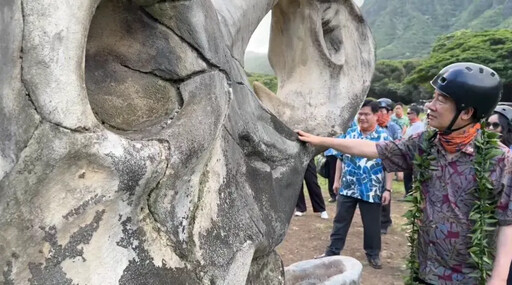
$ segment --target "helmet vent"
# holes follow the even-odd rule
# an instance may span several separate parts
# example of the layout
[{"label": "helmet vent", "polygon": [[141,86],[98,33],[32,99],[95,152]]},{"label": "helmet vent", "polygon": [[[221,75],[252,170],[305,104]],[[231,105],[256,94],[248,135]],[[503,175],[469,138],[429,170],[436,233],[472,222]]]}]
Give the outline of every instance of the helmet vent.
[{"label": "helmet vent", "polygon": [[490,73],[491,77],[495,77],[496,75],[496,73],[492,72]]},{"label": "helmet vent", "polygon": [[448,80],[444,77],[441,77],[439,80],[440,83],[443,84]]},{"label": "helmet vent", "polygon": [[484,72],[484,70],[481,66],[479,69],[479,72],[483,74]]},{"label": "helmet vent", "polygon": [[466,65],[465,69],[470,72],[474,71],[473,70],[471,67],[467,66]]}]

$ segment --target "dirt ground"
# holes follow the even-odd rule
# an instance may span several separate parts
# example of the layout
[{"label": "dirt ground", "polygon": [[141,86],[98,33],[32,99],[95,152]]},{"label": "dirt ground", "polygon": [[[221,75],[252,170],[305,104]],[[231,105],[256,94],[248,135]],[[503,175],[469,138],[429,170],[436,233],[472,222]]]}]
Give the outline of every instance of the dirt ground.
[{"label": "dirt ground", "polygon": [[[398,201],[404,195],[403,182],[393,182],[392,204],[391,209],[393,224],[386,235],[382,235],[382,243],[381,260],[383,264],[383,269],[377,270],[369,266],[363,249],[363,229],[359,209],[355,214],[342,255],[354,257],[363,264],[362,285],[372,285],[403,284],[403,277],[405,273],[405,260],[408,253],[407,239],[401,225],[406,221],[402,216],[406,211],[409,203]],[[319,177],[319,180],[329,216],[328,220],[321,219],[318,213],[313,213],[307,192],[305,191],[308,208],[306,215],[299,217],[293,217],[284,241],[277,249],[283,260],[285,266],[300,261],[313,258],[323,253],[329,242],[329,238],[336,209],[336,203],[327,203],[328,197],[326,186],[326,179]]]}]

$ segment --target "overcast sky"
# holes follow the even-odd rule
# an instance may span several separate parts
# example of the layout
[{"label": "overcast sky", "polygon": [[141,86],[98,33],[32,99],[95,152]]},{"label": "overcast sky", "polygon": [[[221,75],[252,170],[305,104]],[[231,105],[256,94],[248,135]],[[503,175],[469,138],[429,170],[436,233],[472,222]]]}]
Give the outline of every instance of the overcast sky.
[{"label": "overcast sky", "polygon": [[[248,45],[247,50],[257,52],[263,53],[267,53],[268,49],[268,43],[269,39],[270,27],[271,18],[269,12],[263,19],[253,34]],[[364,0],[354,0],[358,5],[362,4]]]}]

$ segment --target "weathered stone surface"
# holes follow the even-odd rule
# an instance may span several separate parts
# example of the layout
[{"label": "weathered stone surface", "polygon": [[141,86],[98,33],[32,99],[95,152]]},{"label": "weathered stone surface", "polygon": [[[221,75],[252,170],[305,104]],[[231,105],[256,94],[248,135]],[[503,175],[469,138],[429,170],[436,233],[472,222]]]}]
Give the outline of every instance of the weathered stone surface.
[{"label": "weathered stone surface", "polygon": [[[72,5],[63,0],[42,0],[40,1],[22,1],[23,21],[23,70],[22,77],[25,83],[25,87],[33,101],[40,116],[49,121],[69,129],[88,130],[96,128],[99,124],[95,119],[88,102],[83,70],[85,45],[90,22],[96,6],[100,0],[90,0],[80,1]],[[71,112],[75,116],[68,116]]]},{"label": "weathered stone surface", "polygon": [[261,285],[283,284],[285,277],[283,266],[281,259],[277,253],[274,251],[269,254],[270,255],[263,256],[253,260],[249,274],[247,278],[247,284],[256,285],[263,284]]},{"label": "weathered stone surface", "polygon": [[328,285],[358,285],[360,282],[362,271],[362,264],[354,258],[343,256],[334,256],[324,258],[311,260],[307,260],[295,263],[285,268],[286,284],[292,285],[311,285],[315,284]]},{"label": "weathered stone surface", "polygon": [[16,1],[8,1],[1,6],[2,10],[0,16],[0,130],[1,137],[0,142],[0,180],[14,165],[18,159],[21,152],[34,132],[39,120],[38,116],[30,102],[30,97],[25,95],[26,90],[23,88],[21,77],[21,55],[22,33],[23,29],[21,0]]},{"label": "weathered stone surface", "polygon": [[[86,0],[71,4],[63,0],[14,0],[2,3],[1,33],[0,86],[0,129],[8,134],[0,137],[0,262],[3,272],[0,283],[17,284],[284,284],[283,264],[274,249],[284,238],[298,195],[302,175],[315,150],[297,142],[293,129],[299,127],[326,133],[349,122],[351,112],[328,123],[314,117],[326,117],[331,110],[312,103],[317,101],[339,107],[359,105],[365,86],[361,80],[370,76],[373,57],[371,37],[349,2],[305,1],[301,9],[287,0],[277,3],[274,25],[282,30],[281,39],[273,33],[275,66],[280,79],[280,93],[276,104],[265,107],[248,84],[240,59],[252,31],[276,1],[220,1]],[[309,45],[292,40],[285,55],[274,45],[294,37],[293,29],[303,33],[302,41],[316,43]],[[310,115],[313,107],[319,108],[306,126],[293,111]],[[324,32],[325,53],[318,52],[318,31]],[[317,30],[324,18],[338,24],[327,30]],[[364,78],[348,83],[350,69]],[[314,93],[319,83],[307,78],[320,79],[325,88]],[[297,92],[297,102],[282,103],[292,98],[291,91]],[[314,52],[302,66],[301,61],[308,52]],[[345,49],[340,53],[340,28]],[[347,44],[355,38],[357,44]],[[332,95],[341,90],[343,95]]]},{"label": "weathered stone surface", "polygon": [[145,73],[150,73],[168,80],[182,80],[194,73],[204,71],[207,67],[206,63],[201,60],[197,52],[181,39],[170,29],[154,20],[150,15],[134,4],[123,4],[127,1],[119,0],[104,0],[99,4],[91,24],[87,41],[87,51],[86,64],[93,64],[100,65],[105,58],[109,58],[120,65]]},{"label": "weathered stone surface", "polygon": [[[265,94],[259,96],[264,105],[275,111],[276,116],[290,126],[323,135],[333,135],[345,130],[347,124],[353,118],[369,88],[374,66],[374,46],[370,31],[357,6],[351,1],[336,1],[280,0],[272,9],[272,28],[269,52],[269,58],[279,82],[277,100]],[[319,112],[326,116],[318,116]]]},{"label": "weathered stone surface", "polygon": [[169,28],[202,54],[208,61],[216,66],[225,68],[228,62],[232,59],[230,55],[230,51],[226,47],[218,16],[215,8],[210,0],[198,0],[194,1],[164,1],[145,7],[145,10],[163,24]]},{"label": "weathered stone surface", "polygon": [[[62,284],[72,280],[74,284],[115,284],[132,258],[136,258],[140,251],[146,249],[141,245],[143,241],[139,236],[139,247],[120,246],[127,234],[125,228],[153,232],[151,223],[144,217],[148,215],[147,197],[163,175],[166,164],[161,158],[166,154],[166,149],[156,142],[130,142],[106,131],[99,133],[82,133],[72,132],[44,122],[36,132],[13,170],[0,181],[0,207],[2,211],[0,243],[0,264],[12,263],[13,273],[12,279],[16,285],[30,279],[34,284]],[[175,257],[159,253],[171,265]],[[129,238],[138,238],[135,233]]]},{"label": "weathered stone surface", "polygon": [[101,121],[117,129],[128,131],[134,131],[165,123],[171,116],[181,108],[182,101],[179,92],[173,84],[157,76],[130,69],[109,58],[95,57],[95,62],[89,60],[86,65],[87,71],[86,82],[91,106],[95,113]]}]

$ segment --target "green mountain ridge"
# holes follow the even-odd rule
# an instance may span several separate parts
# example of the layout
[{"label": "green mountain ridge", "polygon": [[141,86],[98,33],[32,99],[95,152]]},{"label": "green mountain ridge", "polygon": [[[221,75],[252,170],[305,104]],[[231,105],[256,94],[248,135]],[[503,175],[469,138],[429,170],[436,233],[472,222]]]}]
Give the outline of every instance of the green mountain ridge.
[{"label": "green mountain ridge", "polygon": [[428,1],[412,0],[365,0],[361,9],[372,30],[376,43],[377,59],[400,59],[423,58],[428,56],[433,43],[438,36],[465,29],[475,31],[494,29],[512,29],[512,0],[432,0]]}]

